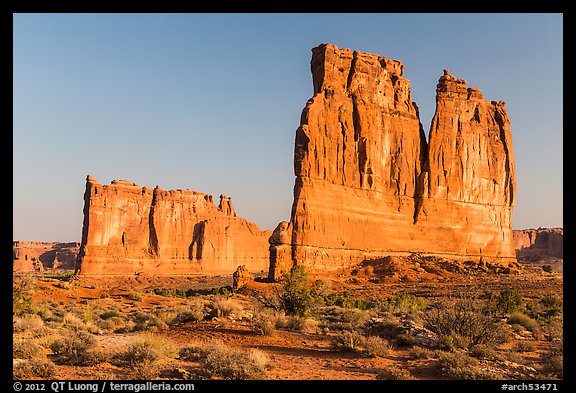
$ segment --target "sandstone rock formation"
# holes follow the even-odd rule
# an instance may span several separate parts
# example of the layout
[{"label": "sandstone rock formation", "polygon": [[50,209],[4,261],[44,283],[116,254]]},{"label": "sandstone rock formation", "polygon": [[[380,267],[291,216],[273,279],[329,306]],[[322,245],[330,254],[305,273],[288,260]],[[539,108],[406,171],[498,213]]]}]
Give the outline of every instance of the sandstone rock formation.
[{"label": "sandstone rock formation", "polygon": [[237,290],[243,287],[249,283],[254,281],[254,277],[246,267],[245,265],[240,265],[232,275],[233,279],[233,283],[232,288],[233,290]]},{"label": "sandstone rock formation", "polygon": [[548,257],[563,259],[563,228],[539,228],[537,229],[514,230],[513,235],[517,258],[520,260],[537,260]]},{"label": "sandstone rock formation", "polygon": [[262,231],[254,224],[236,215],[230,197],[221,194],[219,207],[215,205],[211,195],[191,190],[163,190],[157,187],[153,190],[125,180],[114,181],[109,185],[102,185],[89,175],[86,184],[82,240],[79,257],[79,273],[96,275],[113,274],[122,275],[138,273],[161,275],[202,273],[207,274],[231,274],[241,262],[251,271],[266,271],[268,267],[268,241],[271,231]]},{"label": "sandstone rock formation", "polygon": [[330,43],[312,49],[311,71],[313,75],[314,95],[303,110],[300,127],[296,130],[294,160],[295,175],[294,196],[290,223],[281,223],[272,236],[270,250],[270,278],[278,277],[277,265],[303,264],[311,268],[332,269],[350,266],[367,259],[414,252],[450,258],[478,261],[483,259],[506,262],[515,260],[511,226],[511,219],[515,188],[514,165],[509,121],[503,102],[486,102],[477,88],[466,88],[466,82],[445,72],[437,86],[437,108],[433,119],[428,143],[419,120],[418,109],[411,96],[409,81],[403,75],[403,63],[385,57],[338,48]]},{"label": "sandstone rock formation", "polygon": [[76,258],[78,254],[80,244],[75,242],[61,243],[63,242],[37,242],[13,241],[13,271],[42,271],[45,269],[75,269],[76,265]]}]

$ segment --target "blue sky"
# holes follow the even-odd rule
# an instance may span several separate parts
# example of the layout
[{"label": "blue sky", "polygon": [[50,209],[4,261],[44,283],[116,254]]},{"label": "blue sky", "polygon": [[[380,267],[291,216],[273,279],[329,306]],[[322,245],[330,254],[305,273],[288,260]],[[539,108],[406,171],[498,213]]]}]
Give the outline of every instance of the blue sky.
[{"label": "blue sky", "polygon": [[402,61],[427,134],[435,107],[435,86],[444,69],[480,88],[487,100],[506,100],[511,125],[517,172],[517,195],[513,223],[514,228],[563,226],[563,99],[563,14],[318,14],[15,14],[13,50],[13,240],[48,241],[79,241],[81,236],[84,185],[87,173],[106,184],[115,179],[127,179],[142,185],[166,189],[187,188],[218,195],[222,193],[232,196],[237,213],[266,229],[273,229],[279,221],[289,219],[292,199],[294,134],[306,101],[313,95],[310,68],[311,48],[325,42]]}]

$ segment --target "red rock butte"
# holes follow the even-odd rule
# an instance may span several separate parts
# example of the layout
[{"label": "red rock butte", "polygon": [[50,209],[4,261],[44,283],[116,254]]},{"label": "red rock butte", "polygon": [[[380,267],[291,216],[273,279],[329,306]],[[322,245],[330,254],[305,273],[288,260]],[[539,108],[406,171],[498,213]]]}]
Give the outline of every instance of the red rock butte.
[{"label": "red rock butte", "polygon": [[445,70],[436,87],[436,109],[427,140],[419,119],[418,108],[412,100],[409,80],[403,77],[404,65],[399,61],[376,55],[338,48],[330,43],[312,49],[311,68],[315,95],[305,105],[295,139],[294,168],[296,177],[290,222],[281,222],[270,239],[270,278],[278,277],[279,272],[295,264],[323,270],[349,267],[365,260],[391,255],[402,255],[416,252],[449,259],[508,263],[516,260],[512,230],[512,216],[515,194],[515,171],[509,120],[504,101],[486,101],[478,88],[466,86],[466,81],[455,77]]},{"label": "red rock butte", "polygon": [[268,241],[271,231],[261,231],[257,225],[236,215],[230,197],[221,194],[219,206],[214,205],[212,195],[190,190],[163,190],[157,187],[153,190],[125,180],[115,180],[109,185],[101,185],[88,175],[84,197],[84,218],[81,244],[78,259],[78,272],[83,275],[128,275],[139,273],[159,275],[192,274],[232,274],[239,265],[245,265],[248,270],[255,272],[268,271]]}]

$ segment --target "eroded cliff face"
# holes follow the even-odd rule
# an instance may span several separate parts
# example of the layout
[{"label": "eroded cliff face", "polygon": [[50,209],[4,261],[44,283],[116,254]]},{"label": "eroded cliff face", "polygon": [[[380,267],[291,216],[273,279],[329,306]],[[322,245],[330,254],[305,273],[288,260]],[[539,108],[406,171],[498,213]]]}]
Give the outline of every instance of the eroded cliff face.
[{"label": "eroded cliff face", "polygon": [[208,274],[233,273],[240,263],[255,272],[268,270],[268,242],[271,232],[261,230],[254,224],[236,215],[230,197],[221,194],[219,207],[215,205],[211,195],[191,190],[163,190],[157,187],[153,190],[124,180],[114,181],[109,185],[101,185],[88,175],[86,183],[83,232],[79,258],[79,274],[126,274],[143,273],[160,275],[201,273]]},{"label": "eroded cliff face", "polygon": [[13,271],[25,272],[42,271],[45,269],[75,269],[76,265],[76,258],[78,254],[79,247],[79,243],[73,242],[39,242],[13,241]]},{"label": "eroded cliff face", "polygon": [[286,246],[290,245],[290,262],[322,269],[346,267],[366,259],[397,253],[419,252],[431,255],[477,260],[481,258],[502,261],[514,260],[511,226],[511,217],[514,198],[514,168],[509,121],[503,103],[488,103],[477,88],[466,88],[466,82],[450,75],[448,71],[440,79],[437,90],[437,108],[432,125],[428,144],[418,116],[418,108],[412,100],[409,81],[403,77],[403,63],[385,57],[338,48],[331,44],[322,44],[312,50],[311,66],[315,93],[304,108],[295,140],[294,165],[296,176],[291,221],[276,231],[289,233],[282,242],[271,242],[271,277],[277,276],[273,264],[287,265]]},{"label": "eroded cliff face", "polygon": [[532,260],[536,261],[548,257],[563,258],[563,228],[540,228],[536,229],[513,230],[513,235],[517,258],[520,260]]}]

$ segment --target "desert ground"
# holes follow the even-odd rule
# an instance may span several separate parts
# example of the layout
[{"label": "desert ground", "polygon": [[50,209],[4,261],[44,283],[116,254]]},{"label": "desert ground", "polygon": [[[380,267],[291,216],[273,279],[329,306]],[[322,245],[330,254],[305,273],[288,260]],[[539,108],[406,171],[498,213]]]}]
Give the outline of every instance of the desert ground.
[{"label": "desert ground", "polygon": [[554,260],[547,264],[524,263],[508,269],[483,267],[462,263],[441,263],[414,255],[409,258],[391,257],[361,265],[352,270],[325,273],[320,277],[304,270],[296,270],[277,283],[266,282],[266,272],[261,272],[239,289],[232,291],[232,275],[178,277],[139,276],[123,277],[75,277],[69,272],[56,275],[48,270],[42,275],[14,274],[13,358],[15,379],[115,379],[180,379],[339,380],[412,379],[421,380],[488,379],[525,380],[562,379],[562,260]]}]

